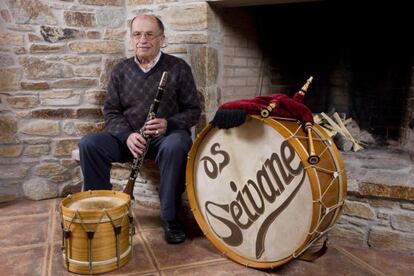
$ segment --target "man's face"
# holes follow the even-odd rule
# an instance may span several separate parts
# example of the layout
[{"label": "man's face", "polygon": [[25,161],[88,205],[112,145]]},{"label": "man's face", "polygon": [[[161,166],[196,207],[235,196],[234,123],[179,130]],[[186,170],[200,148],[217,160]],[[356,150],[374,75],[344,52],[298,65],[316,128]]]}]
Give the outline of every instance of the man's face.
[{"label": "man's face", "polygon": [[149,61],[153,59],[158,53],[165,40],[164,36],[159,29],[156,19],[150,16],[138,16],[133,22],[131,30],[131,40],[132,46],[137,57],[141,61]]}]

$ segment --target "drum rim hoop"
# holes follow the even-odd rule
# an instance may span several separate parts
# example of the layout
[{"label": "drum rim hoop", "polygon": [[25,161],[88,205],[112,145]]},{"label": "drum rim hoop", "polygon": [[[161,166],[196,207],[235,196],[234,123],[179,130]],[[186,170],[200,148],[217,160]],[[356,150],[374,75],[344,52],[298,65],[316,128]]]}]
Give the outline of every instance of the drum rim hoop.
[{"label": "drum rim hoop", "polygon": [[[60,202],[59,207],[62,214],[67,214],[65,213],[71,214],[75,213],[78,209],[72,209],[67,206],[71,202],[75,202],[81,199],[101,196],[114,197],[118,198],[124,201],[122,204],[106,209],[105,210],[109,213],[116,213],[125,209],[125,206],[130,207],[131,203],[131,199],[129,195],[125,193],[120,191],[108,190],[88,190],[90,191],[79,192],[74,194],[70,194]],[[98,209],[92,210],[84,210],[78,211],[84,214],[91,215],[102,211],[105,209],[97,210]]]}]

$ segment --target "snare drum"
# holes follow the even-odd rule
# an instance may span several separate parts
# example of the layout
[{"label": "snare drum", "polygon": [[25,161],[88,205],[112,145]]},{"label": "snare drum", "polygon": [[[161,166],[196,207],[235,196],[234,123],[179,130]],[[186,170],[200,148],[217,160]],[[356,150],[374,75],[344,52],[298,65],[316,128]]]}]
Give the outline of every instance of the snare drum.
[{"label": "snare drum", "polygon": [[130,259],[132,252],[132,238],[134,231],[131,208],[130,196],[122,192],[102,190],[95,191],[82,192],[67,196],[61,203],[60,208],[63,234],[62,241],[63,259],[65,268],[69,271],[82,274],[91,274],[107,272],[125,265]]},{"label": "snare drum", "polygon": [[255,268],[272,268],[283,264],[300,255],[327,232],[331,229],[338,217],[346,196],[346,176],[342,159],[331,139],[318,125],[313,126],[312,133],[315,152],[320,158],[319,164],[308,164],[308,138],[301,124],[294,120],[279,118],[270,118],[264,119],[258,116],[248,116],[246,122],[239,127],[228,129],[217,129],[210,124],[202,130],[194,142],[189,155],[186,177],[188,198],[195,218],[206,236],[220,252],[238,263]]}]

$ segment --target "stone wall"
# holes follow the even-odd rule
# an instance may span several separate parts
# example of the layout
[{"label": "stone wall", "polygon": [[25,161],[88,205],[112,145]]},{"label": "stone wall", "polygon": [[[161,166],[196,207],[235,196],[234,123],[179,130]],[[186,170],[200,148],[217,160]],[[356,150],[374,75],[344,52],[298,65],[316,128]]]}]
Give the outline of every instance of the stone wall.
[{"label": "stone wall", "polygon": [[[165,23],[168,42],[164,51],[184,58],[192,66],[202,101],[207,103],[210,98],[216,97],[218,61],[217,50],[208,46],[209,38],[207,32],[210,9],[206,1],[132,0],[7,0],[0,3],[0,169],[0,202],[22,197],[34,199],[52,198],[80,190],[82,183],[79,166],[71,157],[72,150],[76,149],[78,142],[84,134],[103,130],[102,105],[111,68],[120,60],[132,55],[129,39],[129,22],[136,14],[149,12],[160,16]],[[217,106],[217,100],[208,105]],[[206,122],[204,116],[200,126]]]},{"label": "stone wall", "polygon": [[412,254],[414,247],[414,165],[410,152],[399,149],[382,149],[366,149],[362,151],[342,153],[348,178],[348,196],[342,214],[337,223],[329,234],[330,241],[334,243],[341,243],[347,245],[354,245],[399,251]]}]

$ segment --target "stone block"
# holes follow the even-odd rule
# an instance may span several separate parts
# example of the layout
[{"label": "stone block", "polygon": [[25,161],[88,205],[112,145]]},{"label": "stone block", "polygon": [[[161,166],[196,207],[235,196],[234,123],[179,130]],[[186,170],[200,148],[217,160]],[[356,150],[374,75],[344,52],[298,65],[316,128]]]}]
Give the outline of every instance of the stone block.
[{"label": "stone block", "polygon": [[1,128],[0,135],[0,142],[7,143],[13,142],[17,140],[16,138],[17,130],[17,121],[15,117],[15,116],[0,113],[0,130]]},{"label": "stone block", "polygon": [[37,200],[52,198],[53,198],[57,197],[58,193],[57,187],[56,184],[50,183],[48,183],[45,179],[35,177],[37,178],[32,178],[24,183],[23,182],[22,188],[23,186],[23,192],[24,196],[30,199]]},{"label": "stone block", "polygon": [[76,78],[72,79],[63,79],[52,82],[50,85],[51,88],[72,88],[70,89],[79,88],[84,88],[93,87],[97,86],[98,83],[96,79],[80,78]]},{"label": "stone block", "polygon": [[125,0],[79,0],[79,3],[82,4],[90,5],[103,6],[121,6],[123,5]]},{"label": "stone block", "polygon": [[18,68],[0,68],[0,76],[1,74],[0,83],[0,92],[2,91],[17,90],[20,88],[21,70]]},{"label": "stone block", "polygon": [[103,118],[103,114],[101,108],[78,108],[76,112],[76,116],[77,118],[88,119],[101,119]]},{"label": "stone block", "polygon": [[207,29],[208,24],[207,17],[207,13],[208,3],[191,3],[189,4],[184,4],[172,6],[170,8],[162,10],[160,13],[161,18],[163,19],[166,25],[173,30],[184,31],[198,31]]},{"label": "stone block", "polygon": [[346,215],[358,217],[366,219],[371,219],[371,220],[375,218],[375,212],[373,208],[368,205],[370,204],[359,202],[346,200],[345,203],[343,211]]},{"label": "stone block", "polygon": [[86,36],[85,35],[84,31],[80,31],[76,29],[68,28],[63,28],[51,26],[41,26],[40,29],[40,33],[45,41],[53,43],[64,40],[79,38],[83,38]]},{"label": "stone block", "polygon": [[45,40],[40,36],[37,36],[39,35],[32,33],[30,33],[26,36],[28,36],[28,41],[31,42],[40,42]]},{"label": "stone block", "polygon": [[43,162],[38,165],[36,165],[33,169],[34,174],[38,176],[49,177],[49,176],[53,176],[62,174],[67,170],[63,166],[58,163],[47,162]]},{"label": "stone block", "polygon": [[22,179],[26,177],[28,173],[29,168],[25,165],[19,164],[15,164],[13,165],[4,165],[0,166],[0,171],[2,172],[0,175],[0,179]]},{"label": "stone block", "polygon": [[410,210],[414,210],[414,204],[412,203],[401,203],[401,208],[404,209]]},{"label": "stone block", "polygon": [[54,90],[52,91],[46,91],[39,93],[39,97],[40,101],[43,106],[62,106],[79,105],[80,101],[80,92],[76,91],[77,92],[70,90]]},{"label": "stone block", "polygon": [[97,56],[82,56],[77,55],[73,56],[65,56],[61,58],[64,61],[74,65],[90,65],[96,63],[100,63],[102,59],[101,57]]},{"label": "stone block", "polygon": [[23,145],[0,145],[0,157],[17,157],[21,155],[23,151]]},{"label": "stone block", "polygon": [[103,34],[103,39],[110,40],[117,40],[124,41],[126,38],[126,30],[110,29],[106,29],[104,35]]},{"label": "stone block", "polygon": [[75,122],[75,124],[74,126],[77,134],[81,135],[85,135],[91,133],[96,133],[104,130],[105,126],[104,122]]},{"label": "stone block", "polygon": [[23,55],[27,53],[26,49],[23,47],[13,47],[12,49],[13,53],[15,53],[17,55]]},{"label": "stone block", "polygon": [[19,127],[19,131],[22,133],[30,135],[52,136],[56,136],[59,135],[60,131],[59,126],[59,122],[50,120],[29,120],[31,121],[22,122],[21,126]]},{"label": "stone block", "polygon": [[391,224],[392,228],[403,231],[410,232],[414,232],[414,212],[406,212],[398,214],[393,214],[391,217]]},{"label": "stone block", "polygon": [[0,16],[5,22],[10,23],[11,21],[11,16],[8,10],[4,9],[1,9],[0,12]]},{"label": "stone block", "polygon": [[0,32],[0,47],[1,45],[8,46],[12,45],[15,46],[23,46],[24,44],[24,37],[21,33],[13,32]]},{"label": "stone block", "polygon": [[100,39],[101,37],[101,32],[97,31],[87,31],[86,36],[89,39]]},{"label": "stone block", "polygon": [[65,51],[65,45],[56,45],[38,44],[32,44],[30,47],[29,52],[33,54],[44,53],[50,54],[51,53],[61,53]]},{"label": "stone block", "polygon": [[54,152],[54,156],[71,156],[73,150],[78,148],[79,139],[73,139],[75,138],[71,139],[61,139],[56,141],[55,143]]},{"label": "stone block", "polygon": [[65,11],[64,14],[64,19],[67,26],[80,27],[95,27],[96,23],[95,14],[91,13],[84,12],[70,11]]},{"label": "stone block", "polygon": [[77,77],[99,77],[100,75],[100,71],[101,71],[100,67],[79,67],[74,69],[74,75]]},{"label": "stone block", "polygon": [[23,154],[24,156],[33,157],[38,157],[44,155],[48,155],[50,152],[50,145],[46,144],[41,144],[37,145],[27,145],[24,150]]},{"label": "stone block", "polygon": [[412,253],[414,250],[414,234],[395,231],[385,227],[373,227],[369,233],[368,242],[371,247],[380,249],[398,251],[402,253]]},{"label": "stone block", "polygon": [[372,196],[390,198],[397,199],[414,200],[414,188],[405,186],[394,185],[390,186],[382,184],[372,183],[368,183],[364,182],[359,184],[359,193],[363,196]]},{"label": "stone block", "polygon": [[127,0],[127,2],[128,6],[143,5],[152,4],[153,2],[153,0]]},{"label": "stone block", "polygon": [[21,108],[32,108],[37,106],[38,104],[39,106],[39,99],[37,96],[29,95],[27,96],[13,96],[7,97],[7,101],[8,103],[11,107],[20,109]]},{"label": "stone block", "polygon": [[121,41],[107,40],[103,40],[98,43],[90,41],[77,41],[69,43],[68,46],[71,51],[82,54],[122,54],[124,51],[124,43],[120,42]]},{"label": "stone block", "polygon": [[204,44],[208,42],[208,36],[204,34],[193,33],[191,34],[175,34],[167,37],[167,42],[173,44]]},{"label": "stone block", "polygon": [[219,65],[218,64],[218,55],[217,50],[210,47],[203,46],[199,47],[193,47],[191,54],[191,63],[196,83],[198,87],[203,87],[213,85],[217,83]]},{"label": "stone block", "polygon": [[49,89],[49,84],[46,82],[41,81],[39,82],[27,82],[25,81],[20,83],[22,89],[27,90],[44,90]]},{"label": "stone block", "polygon": [[20,182],[18,181],[13,180],[5,181],[7,180],[3,180],[1,181],[0,190],[0,203],[10,201],[18,198],[19,194]]},{"label": "stone block", "polygon": [[405,169],[395,170],[389,169],[385,163],[383,169],[368,169],[368,171],[363,180],[363,182],[372,183],[378,183],[378,184],[391,186],[392,185],[404,185],[408,182],[408,178],[409,174],[408,165]]},{"label": "stone block", "polygon": [[360,246],[367,246],[366,237],[366,235],[364,231],[360,228],[350,225],[345,226],[343,225],[335,225],[334,228],[329,231],[327,235],[328,235],[329,242],[335,244],[349,245]]}]

